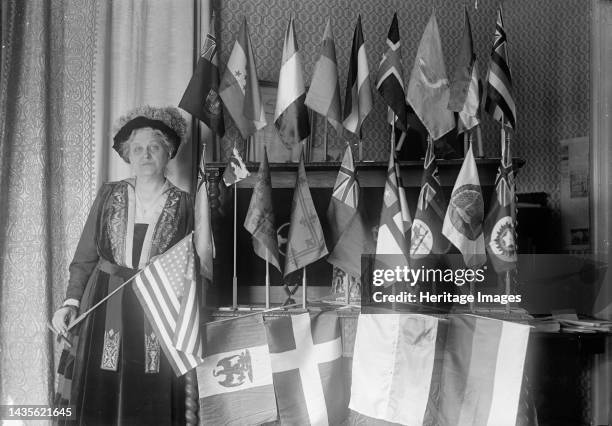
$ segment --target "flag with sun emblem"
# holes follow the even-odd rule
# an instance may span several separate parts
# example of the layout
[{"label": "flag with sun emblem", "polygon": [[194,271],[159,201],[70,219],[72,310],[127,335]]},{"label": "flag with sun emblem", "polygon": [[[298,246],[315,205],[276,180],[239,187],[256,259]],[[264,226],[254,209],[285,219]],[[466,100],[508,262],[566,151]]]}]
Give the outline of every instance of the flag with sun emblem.
[{"label": "flag with sun emblem", "polygon": [[486,257],[483,230],[484,204],[476,165],[471,143],[453,189],[450,201],[443,224],[442,233],[461,251],[466,267],[480,267],[486,262]]},{"label": "flag with sun emblem", "polygon": [[440,183],[437,164],[434,152],[433,141],[429,140],[424,165],[420,195],[418,199],[414,222],[413,221],[410,249],[411,267],[416,268],[425,265],[428,259],[433,255],[447,253],[450,243],[442,233],[442,226],[447,206],[447,202]]},{"label": "flag with sun emblem", "polygon": [[503,146],[503,152],[495,183],[495,191],[492,197],[491,207],[484,224],[485,241],[486,249],[490,256],[494,269],[498,272],[504,272],[516,268],[517,259],[515,225],[515,210],[514,175],[510,153],[509,141],[505,140]]}]

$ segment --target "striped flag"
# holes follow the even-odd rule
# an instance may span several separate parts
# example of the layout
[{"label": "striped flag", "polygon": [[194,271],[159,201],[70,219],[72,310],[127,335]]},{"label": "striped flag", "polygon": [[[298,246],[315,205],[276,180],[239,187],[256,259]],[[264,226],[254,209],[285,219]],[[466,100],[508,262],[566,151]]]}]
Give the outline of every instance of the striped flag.
[{"label": "striped flag", "polygon": [[424,163],[424,168],[415,217],[412,227],[410,253],[411,265],[414,269],[426,264],[431,255],[447,253],[450,244],[442,232],[442,227],[447,207],[447,202],[440,183],[437,164],[434,152],[433,141],[429,140]]},{"label": "striped flag", "polygon": [[480,99],[479,92],[479,81],[476,57],[473,51],[473,45],[471,27],[467,7],[465,9],[465,23],[461,49],[458,61],[458,66],[455,73],[454,80],[450,88],[450,97],[448,107],[451,111],[455,111],[459,113],[460,124],[459,131],[469,130],[479,124],[479,120],[478,116]]},{"label": "striped flag", "polygon": [[522,324],[469,315],[450,315],[443,362],[439,401],[440,401],[438,423],[442,426],[516,426],[525,358],[530,330],[530,326]]},{"label": "striped flag", "polygon": [[342,163],[340,167],[328,209],[327,214],[331,232],[331,242],[333,249],[326,261],[342,269],[354,277],[361,277],[361,255],[373,251],[373,243],[370,232],[367,231],[358,208],[360,188],[357,179],[350,146],[347,143]]},{"label": "striped flag", "polygon": [[134,290],[169,362],[177,376],[184,374],[202,362],[202,348],[201,335],[199,329],[200,321],[198,297],[196,284],[194,255],[193,251],[192,234],[190,234],[164,253],[138,273],[134,280]]},{"label": "striped flag", "polygon": [[195,204],[195,214],[194,245],[199,259],[200,271],[201,275],[210,281],[213,279],[213,259],[215,255],[215,251],[211,220],[211,214],[206,183],[205,172],[205,160],[204,152],[202,152],[200,165],[198,171],[198,183]]},{"label": "striped flag", "polygon": [[342,347],[340,324],[335,311],[324,311],[310,317],[309,313],[287,316],[265,322],[268,337],[274,385],[276,392],[280,423],[284,425],[313,425],[322,426],[343,424],[347,414],[348,396],[346,390],[346,379],[343,374]]},{"label": "striped flag", "polygon": [[201,364],[196,367],[198,383],[200,425],[256,425],[276,420],[278,415],[274,391],[270,356],[262,313],[215,323],[206,323],[206,356]]},{"label": "striped flag", "polygon": [[217,47],[215,35],[214,18],[214,14],[210,22],[210,30],[202,44],[201,51],[201,55],[193,75],[178,106],[201,120],[214,132],[220,137],[224,136],[225,130],[223,112],[223,104],[219,96],[219,76]]},{"label": "striped flag", "polygon": [[484,204],[476,165],[471,143],[452,191],[451,199],[445,216],[442,233],[461,251],[466,266],[475,267],[483,265],[486,261],[486,257],[482,227],[484,214]]},{"label": "striped flag", "polygon": [[275,123],[282,141],[286,147],[290,148],[309,136],[310,130],[308,112],[304,103],[306,94],[304,84],[302,67],[293,25],[293,17],[291,17],[286,31],[283,49],[282,60],[279,78],[275,112]]},{"label": "striped flag", "polygon": [[516,108],[513,93],[512,80],[508,58],[507,49],[507,40],[505,31],[503,25],[501,3],[498,9],[495,33],[488,73],[485,106],[485,110],[492,115],[495,120],[499,121],[504,125],[515,128],[516,122]]},{"label": "striped flag", "polygon": [[381,211],[376,248],[376,255],[377,259],[382,259],[386,255],[401,255],[401,263],[408,266],[409,250],[406,235],[405,222],[400,199],[396,169],[394,163],[394,152],[391,152],[389,161]]},{"label": "striped flag", "polygon": [[405,98],[405,94],[401,61],[400,39],[397,15],[396,12],[393,17],[386,42],[388,49],[383,55],[379,66],[376,86],[389,108],[392,117],[394,114],[398,128],[403,131],[407,131],[407,108]]},{"label": "striped flag", "polygon": [[349,70],[348,74],[343,115],[343,124],[346,129],[355,134],[360,134],[362,123],[373,108],[372,96],[370,87],[369,70],[364,40],[362,31],[361,16],[359,15],[357,24],[355,28],[349,64]]},{"label": "striped flag", "polygon": [[504,139],[502,156],[495,183],[495,191],[492,197],[491,206],[484,223],[485,244],[494,268],[498,272],[502,272],[516,268],[517,260],[517,254],[515,224],[515,196],[514,175],[509,141]]},{"label": "striped flag", "polygon": [[220,86],[220,95],[227,109],[244,139],[251,135],[266,125],[265,111],[260,93],[255,61],[250,38],[248,31],[246,17],[241,26],[240,31],[229,58]]},{"label": "striped flag", "polygon": [[328,252],[322,228],[319,220],[309,188],[303,161],[303,151],[301,152],[291,210],[291,215],[290,226],[286,248],[286,254],[284,272],[285,277],[291,273],[302,268],[314,262],[328,254]]},{"label": "striped flag", "polygon": [[455,127],[454,115],[448,109],[448,102],[450,93],[437,22],[433,12],[425,29],[419,45],[407,90],[407,100],[427,130],[433,140],[439,139]]},{"label": "striped flag", "polygon": [[389,313],[383,314],[359,314],[355,340],[352,373],[351,394],[349,408],[358,414],[351,413],[351,417],[361,420],[348,424],[381,425],[389,423],[416,426],[432,423],[425,422],[432,417],[426,414],[433,383],[434,370],[437,366],[435,360],[439,320],[431,316]]},{"label": "striped flag", "polygon": [[223,176],[223,180],[226,186],[230,186],[250,176],[250,173],[247,168],[239,152],[236,147],[234,147],[226,165]]},{"label": "striped flag", "polygon": [[244,224],[245,229],[252,235],[252,242],[255,253],[261,258],[269,262],[281,271],[276,230],[274,213],[272,203],[272,190],[267,151],[264,145],[264,155],[260,165],[256,183],[254,187],[250,203]]},{"label": "striped flag", "polygon": [[328,19],[321,45],[321,55],[315,66],[311,83],[304,103],[312,110],[327,118],[327,120],[334,128],[338,134],[341,134],[342,128],[342,116],[340,96],[340,88],[338,80],[337,62],[336,58],[335,45],[330,19]]}]

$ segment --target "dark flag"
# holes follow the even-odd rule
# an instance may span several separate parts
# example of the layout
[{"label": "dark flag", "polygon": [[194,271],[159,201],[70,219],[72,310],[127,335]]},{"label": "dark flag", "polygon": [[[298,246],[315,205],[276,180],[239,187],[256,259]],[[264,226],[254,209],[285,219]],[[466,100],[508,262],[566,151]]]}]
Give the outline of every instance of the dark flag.
[{"label": "dark flag", "polygon": [[361,17],[359,16],[357,24],[355,28],[350,58],[343,114],[343,124],[346,129],[355,134],[360,134],[362,123],[373,108],[369,76],[369,70],[361,23]]},{"label": "dark flag", "polygon": [[516,268],[517,259],[515,225],[515,206],[514,183],[514,175],[510,153],[509,141],[505,140],[503,146],[503,152],[495,183],[495,191],[492,197],[491,207],[484,222],[485,244],[494,268],[498,272],[504,272]]},{"label": "dark flag", "polygon": [[418,199],[415,217],[412,227],[410,254],[412,267],[416,268],[426,264],[430,255],[445,254],[450,247],[450,243],[442,233],[442,229],[444,218],[447,208],[447,202],[440,183],[437,164],[434,152],[433,141],[429,140],[425,159],[420,194]]},{"label": "dark flag", "polygon": [[264,146],[264,156],[261,162],[256,182],[244,224],[245,229],[252,235],[252,242],[255,253],[260,257],[273,265],[281,272],[274,214],[272,203],[272,192],[271,179],[266,148]]},{"label": "dark flag", "polygon": [[219,85],[220,79],[219,74],[217,48],[213,16],[210,23],[210,30],[202,44],[200,58],[197,64],[196,69],[187,87],[178,106],[201,120],[214,132],[220,137],[224,136],[225,129],[224,122],[222,101],[219,95]]},{"label": "dark flag", "polygon": [[403,131],[407,131],[407,110],[401,62],[400,40],[397,13],[395,13],[393,17],[386,42],[388,49],[383,55],[378,70],[377,85],[377,89],[394,115],[398,128]]},{"label": "dark flag", "polygon": [[501,4],[498,9],[495,35],[490,60],[485,103],[485,111],[493,116],[495,120],[499,121],[504,125],[515,128],[516,122],[516,109],[513,94],[512,81],[507,51],[507,40],[505,31],[503,27]]}]

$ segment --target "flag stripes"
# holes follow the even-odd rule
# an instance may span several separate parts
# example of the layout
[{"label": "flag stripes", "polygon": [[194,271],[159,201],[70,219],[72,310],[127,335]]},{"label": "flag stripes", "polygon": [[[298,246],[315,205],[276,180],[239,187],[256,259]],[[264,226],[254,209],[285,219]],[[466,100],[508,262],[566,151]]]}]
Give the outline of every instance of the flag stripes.
[{"label": "flag stripes", "polygon": [[490,62],[487,83],[487,93],[485,103],[485,110],[504,125],[515,128],[516,124],[516,108],[513,96],[512,80],[511,75],[507,52],[507,39],[503,24],[501,4],[497,12],[497,17],[495,33]]}]

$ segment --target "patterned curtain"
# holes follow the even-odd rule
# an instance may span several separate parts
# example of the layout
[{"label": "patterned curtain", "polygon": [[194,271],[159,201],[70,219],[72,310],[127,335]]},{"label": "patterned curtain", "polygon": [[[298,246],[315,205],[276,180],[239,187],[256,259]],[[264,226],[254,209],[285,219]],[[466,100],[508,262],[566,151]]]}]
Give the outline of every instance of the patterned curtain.
[{"label": "patterned curtain", "polygon": [[[48,404],[53,393],[58,349],[45,325],[63,299],[68,277],[68,267],[97,188],[103,181],[127,177],[129,172],[111,148],[110,137],[112,122],[125,111],[139,104],[177,105],[191,75],[193,62],[194,0],[138,0],[115,2],[103,0],[3,0],[0,7],[1,32],[0,81],[0,404]],[[169,174],[175,183],[188,190],[191,173],[191,148],[183,147]]]}]

